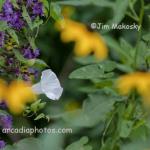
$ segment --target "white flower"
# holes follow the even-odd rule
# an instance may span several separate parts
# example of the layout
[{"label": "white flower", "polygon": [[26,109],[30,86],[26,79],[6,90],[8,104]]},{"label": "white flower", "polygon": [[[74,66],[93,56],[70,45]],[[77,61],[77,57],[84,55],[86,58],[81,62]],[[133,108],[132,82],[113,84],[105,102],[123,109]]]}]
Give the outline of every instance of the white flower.
[{"label": "white flower", "polygon": [[54,72],[53,73],[51,69],[46,69],[48,70],[45,70],[42,72],[41,81],[38,83],[32,86],[33,91],[37,94],[44,94],[50,99],[54,100],[58,100],[62,94],[63,90],[63,88],[62,88],[58,79]]}]

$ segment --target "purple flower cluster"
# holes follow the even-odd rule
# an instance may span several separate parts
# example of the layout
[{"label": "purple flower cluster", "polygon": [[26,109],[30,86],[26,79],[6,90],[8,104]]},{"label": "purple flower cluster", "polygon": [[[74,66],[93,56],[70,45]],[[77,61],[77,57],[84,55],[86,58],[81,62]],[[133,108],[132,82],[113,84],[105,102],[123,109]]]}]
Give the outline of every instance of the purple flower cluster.
[{"label": "purple flower cluster", "polygon": [[20,10],[15,10],[14,7],[10,1],[11,0],[6,0],[2,8],[2,12],[0,14],[0,21],[6,21],[8,25],[16,29],[17,30],[18,30],[22,29],[25,24],[24,20],[22,19],[22,15]]},{"label": "purple flower cluster", "polygon": [[38,1],[40,0],[26,0],[24,3],[24,0],[20,0],[16,1],[18,2],[18,4],[22,5],[20,4],[25,4],[29,14],[32,19],[34,19],[38,16],[40,16],[40,17],[44,15],[43,8],[43,3],[41,2]]},{"label": "purple flower cluster", "polygon": [[5,2],[2,8],[2,12],[0,12],[0,21],[6,21],[9,26],[17,30],[18,30],[22,29],[25,25],[25,21],[23,19],[22,14],[22,10],[21,5],[26,5],[26,7],[31,18],[34,19],[38,16],[43,16],[43,6],[42,2],[40,2],[37,0],[25,0],[27,1],[22,0],[18,0],[17,2],[19,6],[19,8],[15,8],[10,0],[5,0]]},{"label": "purple flower cluster", "polygon": [[39,72],[39,71],[33,68],[28,68],[25,72],[24,71],[22,75],[23,79],[23,80],[28,81],[30,81],[32,77],[37,78],[38,78]]},{"label": "purple flower cluster", "polygon": [[5,142],[2,140],[0,140],[0,149],[3,149],[5,146]]},{"label": "purple flower cluster", "polygon": [[31,7],[32,10],[30,15],[32,19],[36,18],[38,16],[43,16],[43,4],[37,0],[27,0],[27,8],[30,9]]},{"label": "purple flower cluster", "polygon": [[2,48],[4,44],[5,37],[5,33],[1,31],[0,32],[0,48]]},{"label": "purple flower cluster", "polygon": [[24,58],[28,59],[32,59],[37,58],[40,54],[40,50],[38,48],[34,50],[29,46],[25,46],[22,50],[22,51]]},{"label": "purple flower cluster", "polygon": [[12,128],[12,116],[8,115],[1,115],[0,118],[0,126],[3,128],[7,128],[8,129]]}]

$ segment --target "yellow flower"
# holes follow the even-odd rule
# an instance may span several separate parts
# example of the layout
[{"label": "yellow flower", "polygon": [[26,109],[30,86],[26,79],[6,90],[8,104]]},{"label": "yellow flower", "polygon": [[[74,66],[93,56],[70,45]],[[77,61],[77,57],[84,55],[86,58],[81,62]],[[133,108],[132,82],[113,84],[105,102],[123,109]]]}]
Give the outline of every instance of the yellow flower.
[{"label": "yellow flower", "polygon": [[61,12],[63,16],[63,17],[68,18],[72,16],[74,14],[75,8],[71,6],[65,6],[62,8],[62,12]]},{"label": "yellow flower", "polygon": [[132,91],[134,89],[136,89],[139,94],[143,97],[145,101],[143,102],[148,103],[150,104],[150,73],[142,72],[136,72],[134,73],[133,73],[120,77],[117,83],[118,88],[121,93],[125,95]]},{"label": "yellow flower", "polygon": [[106,58],[108,54],[108,50],[106,45],[104,41],[100,35],[96,32],[92,32],[88,30],[86,26],[84,24],[73,21],[69,19],[65,18],[64,20],[61,20],[56,23],[56,27],[60,32],[61,30],[61,38],[63,42],[70,42],[74,41],[75,42],[75,46],[74,51],[76,56],[86,56],[92,53],[94,53],[95,57],[98,59],[104,59]]},{"label": "yellow flower", "polygon": [[4,81],[0,80],[0,99],[3,99],[6,103],[10,111],[15,114],[19,114],[20,113],[24,110],[26,103],[32,102],[36,97],[32,90],[32,87],[27,84],[26,82],[22,81],[14,81],[10,83],[10,84],[6,86],[6,83]]}]

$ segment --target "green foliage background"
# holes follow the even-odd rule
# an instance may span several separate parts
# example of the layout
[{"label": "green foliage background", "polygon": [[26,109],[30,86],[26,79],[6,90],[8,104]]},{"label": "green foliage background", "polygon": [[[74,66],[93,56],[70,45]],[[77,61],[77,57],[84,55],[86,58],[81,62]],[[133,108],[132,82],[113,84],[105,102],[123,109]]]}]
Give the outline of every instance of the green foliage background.
[{"label": "green foliage background", "polygon": [[[5,150],[73,150],[146,150],[150,149],[150,123],[148,115],[145,116],[145,112],[140,101],[140,97],[134,94],[128,97],[120,96],[116,91],[114,84],[119,75],[139,70],[149,71],[150,59],[150,5],[149,0],[81,0],[51,1],[49,6],[46,0],[44,0],[46,8],[50,7],[50,19],[47,22],[40,26],[39,35],[34,43],[41,49],[41,60],[37,61],[37,65],[45,66],[44,60],[49,67],[57,74],[64,88],[64,92],[60,101],[49,101],[44,96],[40,98],[48,103],[41,112],[47,115],[46,117],[50,119],[49,123],[45,118],[35,121],[30,121],[35,118],[26,118],[17,117],[15,118],[14,127],[21,127],[23,123],[27,127],[32,127],[36,125],[37,127],[60,128],[73,128],[73,134],[50,134],[34,135],[35,138],[24,135],[24,137],[28,137],[11,146],[7,146]],[[72,51],[73,47],[73,43],[65,44],[61,42],[59,34],[54,27],[55,21],[62,17],[61,12],[61,8],[67,5],[75,7],[75,12],[72,19],[85,23],[88,27],[93,22],[102,22],[107,24],[118,23],[132,24],[135,23],[143,26],[139,32],[135,30],[109,30],[105,31],[101,30],[97,31],[103,36],[110,50],[110,59],[102,62],[98,62],[91,56],[84,58],[75,58]],[[66,106],[72,102],[76,102],[80,107],[77,109],[70,111],[66,111]],[[42,23],[32,25],[24,9],[24,15],[31,29]],[[16,35],[13,31],[9,29],[10,33],[17,42],[18,42]],[[19,60],[27,62],[25,60],[21,59],[19,54],[15,53]],[[22,138],[20,135],[18,139]]]}]

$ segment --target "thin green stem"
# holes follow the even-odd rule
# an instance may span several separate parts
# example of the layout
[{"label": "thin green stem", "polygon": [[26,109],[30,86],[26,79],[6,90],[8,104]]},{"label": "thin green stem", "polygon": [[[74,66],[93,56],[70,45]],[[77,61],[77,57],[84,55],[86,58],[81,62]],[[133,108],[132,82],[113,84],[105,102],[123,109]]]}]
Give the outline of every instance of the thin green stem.
[{"label": "thin green stem", "polygon": [[142,26],[144,14],[144,0],[140,0],[141,4],[141,7],[140,12],[138,26],[139,24],[140,28],[138,32],[138,37],[136,45],[136,47],[135,57],[134,66],[136,70],[137,58],[138,52],[138,48],[137,48],[141,38],[142,30]]}]

